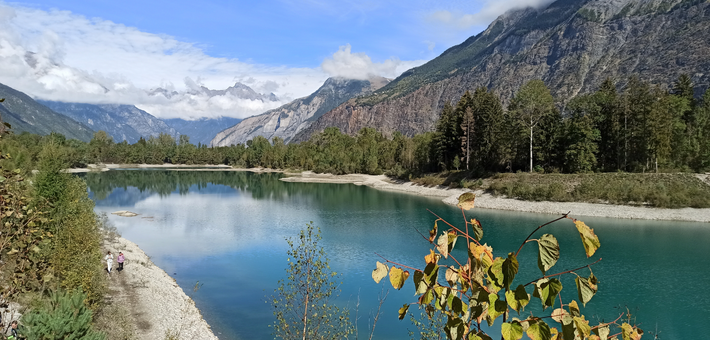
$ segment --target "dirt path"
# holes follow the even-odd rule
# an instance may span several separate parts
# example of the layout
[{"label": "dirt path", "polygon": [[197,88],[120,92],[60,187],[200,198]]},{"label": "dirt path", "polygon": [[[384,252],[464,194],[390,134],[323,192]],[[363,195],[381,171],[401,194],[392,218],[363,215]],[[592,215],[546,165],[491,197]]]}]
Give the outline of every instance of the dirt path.
[{"label": "dirt path", "polygon": [[[108,278],[109,288],[105,310],[107,315],[102,316],[116,335],[108,338],[121,338],[130,333],[134,339],[217,339],[193,302],[169,275],[152,263],[147,255],[135,244],[123,238],[118,237],[104,242],[104,252],[110,250],[114,255],[114,268]],[[123,252],[126,258],[123,271],[118,272],[116,260],[119,251]]]}]

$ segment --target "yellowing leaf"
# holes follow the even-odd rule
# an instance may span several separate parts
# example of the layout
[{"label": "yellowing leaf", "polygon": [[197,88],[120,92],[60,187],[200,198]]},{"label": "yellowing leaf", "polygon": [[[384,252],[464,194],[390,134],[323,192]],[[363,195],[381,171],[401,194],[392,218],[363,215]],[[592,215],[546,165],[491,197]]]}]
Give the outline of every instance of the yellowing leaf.
[{"label": "yellowing leaf", "polygon": [[409,272],[393,266],[389,271],[389,275],[390,281],[393,287],[398,290],[402,288],[404,284],[404,283],[409,276]]},{"label": "yellowing leaf", "polygon": [[451,266],[447,268],[445,275],[446,281],[452,286],[458,281],[459,275],[456,269],[452,266]]},{"label": "yellowing leaf", "polygon": [[553,320],[559,323],[562,323],[562,320],[565,315],[569,315],[569,313],[565,310],[562,308],[556,308],[551,314],[551,316]]},{"label": "yellowing leaf", "polygon": [[581,237],[585,250],[587,257],[591,257],[600,246],[600,243],[598,238],[594,233],[593,229],[589,227],[583,222],[578,220],[574,220],[575,225]]},{"label": "yellowing leaf", "polygon": [[589,321],[585,320],[584,316],[580,316],[582,317],[574,317],[573,319],[578,336],[583,339],[587,338],[590,334],[591,330],[591,328],[589,325]]},{"label": "yellowing leaf", "polygon": [[375,282],[378,283],[388,274],[388,266],[378,261],[376,264],[376,268],[372,273],[372,277]]},{"label": "yellowing leaf", "polygon": [[483,229],[481,224],[480,221],[476,220],[477,219],[472,219],[470,223],[473,228],[474,235],[475,239],[479,241],[482,239],[483,233]]},{"label": "yellowing leaf", "polygon": [[598,336],[600,340],[607,340],[610,333],[610,327],[607,325],[604,326],[600,325],[600,326],[592,331]]},{"label": "yellowing leaf", "polygon": [[425,262],[428,264],[435,264],[438,262],[439,256],[440,255],[435,254],[435,253],[431,248],[430,250],[430,254],[425,256]]},{"label": "yellowing leaf", "polygon": [[572,300],[569,304],[568,306],[572,317],[582,316],[581,315],[580,308],[579,310],[578,303],[574,300]]},{"label": "yellowing leaf", "polygon": [[429,242],[432,243],[433,243],[434,239],[435,239],[438,232],[438,228],[437,221],[435,221],[433,229],[432,228],[429,232]]},{"label": "yellowing leaf", "polygon": [[399,314],[399,320],[402,320],[405,316],[408,310],[409,306],[409,304],[404,304],[402,308],[400,308],[398,312]]},{"label": "yellowing leaf", "polygon": [[468,192],[459,196],[457,206],[465,210],[469,210],[473,208],[474,208],[475,193]]}]

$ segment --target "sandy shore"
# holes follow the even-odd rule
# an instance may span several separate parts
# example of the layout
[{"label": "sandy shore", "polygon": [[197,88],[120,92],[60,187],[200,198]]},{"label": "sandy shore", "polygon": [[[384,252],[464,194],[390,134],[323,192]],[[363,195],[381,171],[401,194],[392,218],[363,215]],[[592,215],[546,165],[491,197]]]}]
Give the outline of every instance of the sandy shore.
[{"label": "sandy shore", "polygon": [[[110,294],[108,300],[126,307],[130,324],[134,326],[134,333],[141,339],[166,339],[166,335],[170,334],[176,339],[202,339],[209,340],[218,339],[212,331],[193,302],[167,273],[152,263],[147,255],[134,243],[121,237],[104,242],[104,250],[110,250],[114,255],[114,269],[109,277]],[[123,252],[126,258],[123,271],[118,273],[116,259],[119,251]]]},{"label": "sandy shore", "polygon": [[[710,208],[702,209],[687,208],[677,209],[670,209],[617,205],[573,202],[525,201],[494,196],[477,190],[475,204],[479,208],[553,214],[563,214],[569,212],[573,216],[588,216],[630,219],[665,220],[710,222]],[[457,204],[457,199],[462,193],[472,191],[467,189],[450,189],[442,186],[434,187],[427,187],[416,185],[410,182],[396,182],[383,175],[378,176],[357,174],[346,175],[316,174],[309,171],[298,174],[287,173],[287,177],[280,180],[290,182],[323,183],[352,183],[358,185],[365,185],[380,190],[408,193],[422,196],[442,198],[443,202],[453,205]]]}]

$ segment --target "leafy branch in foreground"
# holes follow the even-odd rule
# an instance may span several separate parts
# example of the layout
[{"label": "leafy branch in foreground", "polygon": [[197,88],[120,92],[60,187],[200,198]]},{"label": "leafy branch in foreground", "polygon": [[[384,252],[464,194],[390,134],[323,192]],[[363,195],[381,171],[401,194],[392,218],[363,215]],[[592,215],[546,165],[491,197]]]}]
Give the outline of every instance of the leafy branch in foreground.
[{"label": "leafy branch in foreground", "polygon": [[[572,218],[565,214],[536,228],[521,244],[517,251],[508,253],[506,257],[494,257],[492,247],[480,242],[483,236],[483,226],[475,219],[467,220],[464,210],[473,209],[475,197],[474,193],[465,193],[458,198],[465,224],[464,228],[458,228],[432,212],[437,217],[428,237],[421,235],[434,246],[425,257],[424,269],[419,269],[384,259],[385,263],[377,262],[371,277],[378,283],[387,276],[395,289],[401,289],[412,272],[417,302],[406,304],[399,310],[399,320],[404,319],[411,305],[419,305],[431,319],[438,313],[446,314],[446,323],[443,329],[448,339],[487,340],[492,338],[482,329],[483,321],[492,327],[498,318],[502,317],[501,331],[503,340],[517,340],[522,338],[524,333],[532,340],[616,339],[620,334],[624,340],[639,340],[644,331],[622,320],[623,314],[613,321],[592,326],[582,313],[576,299],[564,305],[560,293],[563,287],[559,277],[566,274],[575,275],[578,299],[584,307],[598,291],[598,281],[590,267],[602,260],[552,274],[547,274],[560,258],[559,243],[553,234],[544,234],[536,239],[532,237],[547,225],[563,220],[571,220],[579,233],[587,258],[592,257],[601,244],[592,229],[583,222]],[[518,254],[527,243],[537,243],[538,249],[537,263],[542,276],[527,283],[514,285],[519,268]],[[510,317],[511,309],[519,313],[529,304],[531,297],[528,286],[532,288],[532,296],[541,300],[543,311],[552,306],[550,314],[529,316],[523,319]],[[457,241],[466,242],[467,258],[457,258],[452,252]],[[442,257],[446,259],[451,258],[456,265],[447,266],[438,264]],[[589,277],[581,276],[578,271],[589,268]],[[440,234],[439,223],[445,224],[447,229]],[[555,323],[552,327],[544,320],[551,320]],[[611,329],[618,329],[618,333],[611,335]],[[556,299],[561,305],[555,309]]]}]

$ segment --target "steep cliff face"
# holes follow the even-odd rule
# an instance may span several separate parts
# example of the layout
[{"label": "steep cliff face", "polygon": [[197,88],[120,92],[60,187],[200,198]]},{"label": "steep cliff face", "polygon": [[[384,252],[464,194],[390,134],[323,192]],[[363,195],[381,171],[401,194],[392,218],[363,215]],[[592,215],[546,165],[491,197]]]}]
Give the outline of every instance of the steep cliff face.
[{"label": "steep cliff face", "polygon": [[532,79],[542,79],[562,104],[577,94],[594,91],[608,76],[616,80],[621,87],[631,75],[638,75],[641,79],[663,86],[670,84],[682,73],[690,74],[699,91],[704,91],[710,82],[710,3],[699,0],[559,0],[543,9],[528,9],[509,12],[496,19],[485,31],[448,50],[430,62],[406,72],[386,86],[370,95],[348,101],[323,116],[300,133],[294,140],[301,141],[329,126],[335,126],[347,133],[354,134],[363,127],[373,127],[387,134],[397,131],[410,135],[432,130],[444,103],[458,100],[465,91],[484,86],[494,90],[507,103],[521,85]]},{"label": "steep cliff face", "polygon": [[274,137],[279,137],[288,143],[297,133],[311,125],[318,118],[347,100],[357,96],[370,93],[388,83],[387,79],[378,77],[367,80],[355,80],[339,78],[329,78],[322,87],[308,97],[298,99],[276,109],[268,111],[260,115],[247,118],[232,127],[218,133],[211,141],[210,146],[225,146],[243,143],[258,136],[262,136],[270,140]]}]

